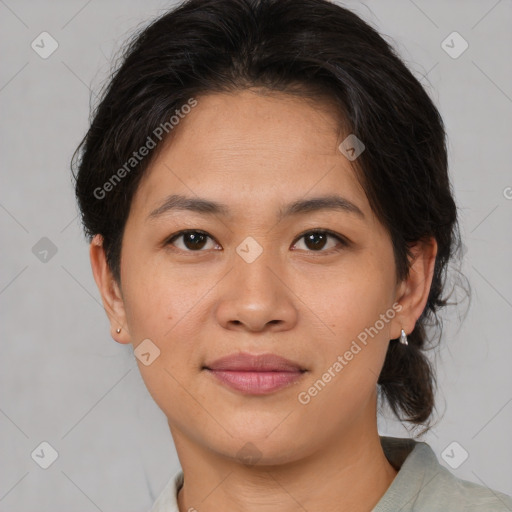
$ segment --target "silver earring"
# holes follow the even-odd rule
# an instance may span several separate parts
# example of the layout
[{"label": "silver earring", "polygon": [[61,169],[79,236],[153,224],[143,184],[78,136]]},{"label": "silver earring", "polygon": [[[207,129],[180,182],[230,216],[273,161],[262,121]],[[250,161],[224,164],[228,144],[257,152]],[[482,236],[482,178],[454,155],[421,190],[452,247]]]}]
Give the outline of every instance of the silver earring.
[{"label": "silver earring", "polygon": [[118,333],[122,332],[121,331],[121,328],[117,328],[116,331]]},{"label": "silver earring", "polygon": [[401,329],[400,340],[399,338],[400,343],[404,345],[408,345],[407,335],[403,329]]}]

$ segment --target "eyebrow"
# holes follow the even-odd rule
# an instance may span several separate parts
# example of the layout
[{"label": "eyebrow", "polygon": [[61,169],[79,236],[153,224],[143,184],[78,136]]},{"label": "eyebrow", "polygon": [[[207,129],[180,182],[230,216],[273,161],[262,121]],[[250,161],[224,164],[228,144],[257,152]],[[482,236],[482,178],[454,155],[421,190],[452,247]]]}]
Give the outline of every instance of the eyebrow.
[{"label": "eyebrow", "polygon": [[[187,197],[182,195],[172,194],[167,197],[160,205],[149,214],[147,220],[152,220],[158,218],[171,211],[189,211],[205,215],[214,216],[218,215],[226,217],[232,217],[228,205],[203,198],[191,197]],[[278,213],[278,221],[281,221],[283,218],[299,214],[305,214],[317,211],[327,210],[340,211],[353,214],[365,220],[365,215],[358,206],[343,197],[336,195],[329,195],[314,198],[297,200],[281,208]]]}]

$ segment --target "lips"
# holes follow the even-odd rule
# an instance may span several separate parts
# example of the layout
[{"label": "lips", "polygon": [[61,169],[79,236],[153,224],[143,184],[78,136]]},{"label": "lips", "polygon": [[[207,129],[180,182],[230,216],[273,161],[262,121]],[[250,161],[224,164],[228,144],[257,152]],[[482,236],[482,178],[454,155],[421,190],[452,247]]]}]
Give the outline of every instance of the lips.
[{"label": "lips", "polygon": [[211,363],[206,364],[203,368],[216,371],[263,372],[303,372],[307,370],[295,362],[274,354],[253,355],[245,353],[237,353],[216,360]]},{"label": "lips", "polygon": [[204,366],[203,370],[215,377],[215,381],[233,390],[249,395],[266,395],[287,387],[298,382],[308,370],[299,364],[274,354],[253,355],[245,353],[237,353],[217,360]]}]

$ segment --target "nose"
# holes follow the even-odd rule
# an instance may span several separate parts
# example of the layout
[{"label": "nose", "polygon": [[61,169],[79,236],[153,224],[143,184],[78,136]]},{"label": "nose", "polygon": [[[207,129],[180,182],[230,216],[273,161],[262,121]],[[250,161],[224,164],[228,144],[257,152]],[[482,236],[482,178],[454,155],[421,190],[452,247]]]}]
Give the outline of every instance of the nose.
[{"label": "nose", "polygon": [[220,291],[219,300],[216,310],[217,321],[225,329],[257,332],[266,330],[276,332],[293,328],[297,322],[298,311],[296,306],[299,300],[294,294],[286,278],[286,271],[277,264],[275,258],[265,251],[255,260],[249,263],[237,255],[234,260],[234,267],[222,281]]}]

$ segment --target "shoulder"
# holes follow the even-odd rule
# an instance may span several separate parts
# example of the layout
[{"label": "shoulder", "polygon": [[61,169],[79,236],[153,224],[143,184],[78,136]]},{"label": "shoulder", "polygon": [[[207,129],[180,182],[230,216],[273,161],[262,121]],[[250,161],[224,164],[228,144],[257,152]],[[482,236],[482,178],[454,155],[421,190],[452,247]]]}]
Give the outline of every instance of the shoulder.
[{"label": "shoulder", "polygon": [[374,510],[374,512],[387,512],[391,510],[398,510],[416,512],[456,512],[460,511],[469,512],[512,512],[512,498],[502,493],[481,485],[458,478],[438,462],[435,454],[428,444],[408,439],[391,438],[381,437],[383,448],[390,463],[398,469],[398,473],[391,485]]},{"label": "shoulder", "polygon": [[512,512],[512,498],[502,493],[482,485],[461,479],[456,477],[445,468],[439,465],[439,469],[433,478],[431,490],[426,493],[426,500],[437,504],[440,508],[436,510],[446,510],[444,507],[449,503],[452,507],[450,510],[459,510],[469,512]]}]

